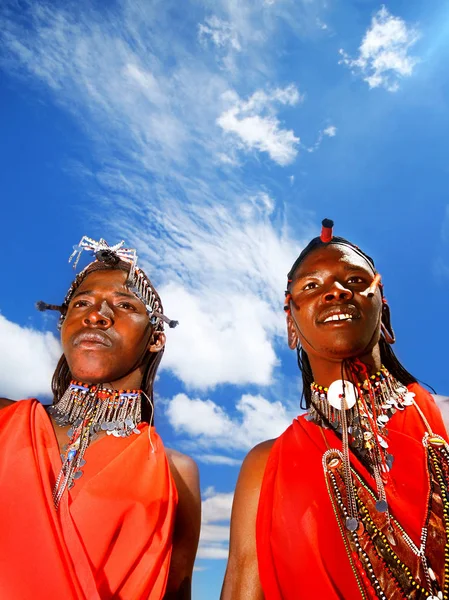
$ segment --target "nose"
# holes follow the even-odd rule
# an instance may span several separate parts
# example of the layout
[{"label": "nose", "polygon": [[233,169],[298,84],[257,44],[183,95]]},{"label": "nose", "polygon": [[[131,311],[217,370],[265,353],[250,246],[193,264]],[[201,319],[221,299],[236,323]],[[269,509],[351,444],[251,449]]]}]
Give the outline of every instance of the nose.
[{"label": "nose", "polygon": [[353,298],[353,294],[352,290],[346,288],[337,281],[334,281],[331,286],[323,295],[323,300],[326,302],[331,302],[335,300],[349,300]]},{"label": "nose", "polygon": [[92,327],[93,326],[98,328],[107,329],[112,325],[113,321],[113,316],[114,314],[112,310],[109,306],[105,300],[99,305],[93,306],[91,310],[85,315],[83,321],[84,325]]}]

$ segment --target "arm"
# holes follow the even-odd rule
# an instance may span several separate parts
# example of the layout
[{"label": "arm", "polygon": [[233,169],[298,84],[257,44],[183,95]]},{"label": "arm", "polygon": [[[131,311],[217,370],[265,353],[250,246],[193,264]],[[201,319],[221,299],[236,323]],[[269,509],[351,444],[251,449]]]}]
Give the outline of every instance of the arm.
[{"label": "arm", "polygon": [[263,600],[264,597],[260,582],[258,570],[256,542],[256,520],[260,491],[266,464],[274,440],[269,440],[253,448],[243,462],[236,488],[233,504],[231,519],[230,546],[230,553],[221,596],[221,600]]},{"label": "arm", "polygon": [[198,469],[196,463],[189,457],[174,450],[166,449],[171,472],[178,492],[178,503],[173,535],[173,547],[166,591],[163,600],[191,600],[191,582],[194,562],[199,539],[201,515],[201,501]]}]

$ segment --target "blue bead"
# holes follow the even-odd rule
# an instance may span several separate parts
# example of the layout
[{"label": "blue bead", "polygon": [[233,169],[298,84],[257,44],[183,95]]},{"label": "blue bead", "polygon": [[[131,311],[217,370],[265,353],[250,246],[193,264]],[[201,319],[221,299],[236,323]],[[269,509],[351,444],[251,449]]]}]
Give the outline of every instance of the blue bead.
[{"label": "blue bead", "polygon": [[69,461],[73,460],[73,459],[76,455],[76,450],[72,449],[68,452],[68,459]]}]

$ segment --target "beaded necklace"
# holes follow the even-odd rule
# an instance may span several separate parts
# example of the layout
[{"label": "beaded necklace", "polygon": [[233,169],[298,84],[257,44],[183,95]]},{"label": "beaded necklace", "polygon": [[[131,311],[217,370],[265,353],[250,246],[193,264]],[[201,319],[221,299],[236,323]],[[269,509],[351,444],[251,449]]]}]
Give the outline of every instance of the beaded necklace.
[{"label": "beaded necklace", "polygon": [[[424,415],[410,393],[383,368],[368,380],[356,386],[355,403],[339,381],[341,393],[339,397],[340,411],[336,408],[337,402],[332,396],[332,385],[328,390],[312,384],[312,406],[308,418],[322,427],[328,427],[342,434],[343,450],[329,449],[324,453],[322,461],[327,490],[351,566],[362,598],[388,600],[412,599],[449,600],[449,446],[443,438],[433,433]],[[364,443],[371,441],[387,455],[385,446],[375,443],[379,432],[373,429],[373,422],[382,430],[382,439],[388,439],[385,425],[396,410],[403,410],[411,404],[415,406],[427,429],[422,441],[426,459],[428,487],[427,506],[419,544],[415,544],[396,518],[389,514],[385,496],[385,506],[379,502],[379,483],[376,474],[377,464],[370,465],[378,490],[377,497],[362,478],[349,464],[349,448],[360,449],[354,442],[361,437]],[[389,460],[381,474],[381,485],[389,483],[388,472],[393,462]],[[431,565],[428,557],[427,542],[430,537],[433,541]],[[373,458],[372,446],[365,447],[364,457]],[[348,433],[348,422],[351,423],[351,438]]]},{"label": "beaded necklace", "polygon": [[305,418],[325,428],[331,428],[342,436],[344,473],[348,506],[348,516],[345,524],[348,529],[356,530],[358,525],[357,506],[353,488],[349,454],[350,447],[372,474],[376,482],[377,492],[376,510],[388,514],[388,507],[384,484],[389,479],[388,473],[392,466],[394,458],[388,451],[388,432],[386,427],[390,419],[397,410],[401,411],[413,404],[414,394],[399,382],[382,366],[380,370],[363,382],[354,384],[344,380],[336,380],[327,388],[311,383],[311,405]]},{"label": "beaded necklace", "polygon": [[91,442],[98,438],[98,434],[103,430],[108,435],[125,438],[133,434],[139,435],[140,431],[137,426],[141,421],[141,410],[142,390],[118,390],[106,389],[101,386],[84,384],[73,380],[59,402],[47,409],[57,425],[62,426],[72,425],[67,432],[69,440],[67,444],[63,446],[61,455],[62,467],[53,490],[53,499],[56,510],[57,509],[65,489],[71,489],[75,483],[83,474],[82,468],[86,463],[84,455]]},{"label": "beaded necklace", "polygon": [[[343,471],[343,454],[337,449],[328,449],[323,456],[323,466],[328,492],[351,565],[363,598],[388,600],[411,599],[448,600],[449,596],[449,446],[441,436],[426,432],[423,439],[426,456],[429,490],[424,525],[421,532],[419,547],[414,543],[396,518],[391,516],[387,519],[375,509],[375,495],[358,474],[352,469],[359,520],[357,530],[351,531],[345,525],[348,514]],[[432,566],[426,553],[428,537],[438,541],[433,549]]]}]

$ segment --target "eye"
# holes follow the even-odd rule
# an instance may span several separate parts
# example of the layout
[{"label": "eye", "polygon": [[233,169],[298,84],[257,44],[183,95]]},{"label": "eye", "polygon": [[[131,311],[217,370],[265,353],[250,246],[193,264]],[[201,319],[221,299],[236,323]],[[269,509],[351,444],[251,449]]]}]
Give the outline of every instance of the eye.
[{"label": "eye", "polygon": [[130,310],[134,311],[137,309],[131,303],[124,301],[126,302],[120,302],[117,306],[126,310]]},{"label": "eye", "polygon": [[348,279],[348,283],[356,283],[354,284],[361,283],[365,283],[365,281],[362,277],[358,276],[353,276]]},{"label": "eye", "polygon": [[74,302],[72,306],[75,308],[86,306],[90,305],[88,304],[90,303],[86,300],[78,300]]},{"label": "eye", "polygon": [[312,290],[310,289],[314,289],[319,286],[318,285],[316,282],[308,282],[302,289],[303,291]]}]

